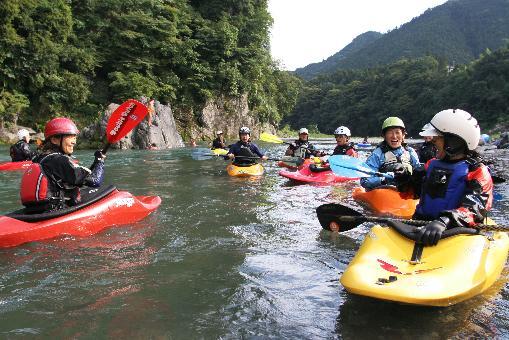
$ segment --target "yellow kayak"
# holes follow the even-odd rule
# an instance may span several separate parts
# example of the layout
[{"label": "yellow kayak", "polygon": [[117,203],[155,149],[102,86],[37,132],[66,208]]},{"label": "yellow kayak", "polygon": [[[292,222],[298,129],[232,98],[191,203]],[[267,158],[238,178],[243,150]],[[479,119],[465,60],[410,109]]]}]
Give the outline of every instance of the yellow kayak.
[{"label": "yellow kayak", "polygon": [[354,294],[403,303],[430,306],[449,306],[468,299],[485,291],[497,280],[506,262],[509,246],[509,238],[506,232],[495,232],[488,237],[481,235],[472,235],[460,234],[441,239],[437,245],[432,247],[420,247],[412,240],[404,236],[393,227],[384,227],[377,225],[371,229],[357,253],[343,274],[340,281],[347,291]]},{"label": "yellow kayak", "polygon": [[255,164],[248,166],[237,166],[233,164],[229,164],[226,169],[229,175],[232,176],[239,177],[260,176],[264,173],[264,169],[262,165],[260,164]]},{"label": "yellow kayak", "polygon": [[226,155],[228,152],[228,150],[219,148],[217,149],[211,149],[211,151],[214,155],[221,156]]}]

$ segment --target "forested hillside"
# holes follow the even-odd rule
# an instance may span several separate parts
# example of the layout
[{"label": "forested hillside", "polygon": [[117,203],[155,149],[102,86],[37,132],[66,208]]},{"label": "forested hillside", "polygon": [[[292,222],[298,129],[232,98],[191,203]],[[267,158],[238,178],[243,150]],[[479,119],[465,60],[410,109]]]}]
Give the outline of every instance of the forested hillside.
[{"label": "forested hillside", "polygon": [[355,52],[356,52],[367,46],[378,39],[383,36],[381,33],[371,31],[362,34],[358,36],[349,44],[340,51],[323,61],[322,62],[310,64],[302,68],[295,69],[295,73],[306,80],[311,80],[315,75],[330,73],[336,70],[339,62]]},{"label": "forested hillside", "polygon": [[411,135],[416,135],[423,125],[438,111],[449,108],[460,108],[471,112],[479,120],[483,131],[499,123],[509,121],[509,45],[494,52],[488,50],[478,59],[466,65],[460,65],[451,70],[446,60],[430,56],[412,60],[404,59],[390,65],[371,69],[359,70],[342,70],[328,76],[321,76],[307,83],[295,109],[284,121],[295,129],[304,126],[312,127],[316,125],[321,132],[331,133],[338,125],[346,125],[351,128],[354,135],[379,135],[382,120],[388,116],[400,116],[405,122]]},{"label": "forested hillside", "polygon": [[278,122],[284,113],[289,111],[295,102],[300,82],[288,73],[279,71],[270,56],[268,31],[272,21],[267,9],[267,0],[172,0],[3,0],[0,5],[0,120],[9,122],[18,119],[24,124],[40,126],[48,117],[55,115],[69,115],[81,120],[93,120],[100,109],[111,101],[121,101],[130,97],[151,96],[185,110],[199,109],[206,99],[221,95],[236,96],[247,92],[252,110],[262,121]]},{"label": "forested hillside", "polygon": [[[331,72],[337,69],[358,69],[379,66],[394,62],[402,58],[416,58],[433,55],[443,59],[450,64],[463,64],[469,62],[478,57],[487,48],[494,50],[503,46],[509,37],[509,0],[451,0],[444,4],[429,10],[420,16],[375,40],[366,46],[351,53],[334,64],[336,69],[332,70],[326,65],[331,63],[327,60],[318,64],[313,64],[313,69],[321,71],[313,74]],[[296,71],[297,74],[309,80],[310,75],[307,67]]]}]

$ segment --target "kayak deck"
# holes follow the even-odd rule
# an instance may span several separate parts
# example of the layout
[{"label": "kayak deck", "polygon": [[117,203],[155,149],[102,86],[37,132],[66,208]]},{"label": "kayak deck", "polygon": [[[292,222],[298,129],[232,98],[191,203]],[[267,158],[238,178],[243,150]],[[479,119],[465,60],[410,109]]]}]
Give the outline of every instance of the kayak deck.
[{"label": "kayak deck", "polygon": [[248,166],[237,166],[233,164],[229,164],[226,169],[228,174],[229,175],[235,177],[244,177],[259,176],[263,175],[264,171],[263,165],[259,164],[255,164]]},{"label": "kayak deck", "polygon": [[356,187],[353,191],[352,196],[354,200],[371,210],[378,215],[383,216],[406,218],[412,218],[419,200],[414,198],[413,193],[407,192],[398,192],[395,188],[389,187],[378,188],[368,191],[361,187]]},{"label": "kayak deck", "polygon": [[410,261],[413,255],[415,242],[404,237],[390,227],[374,226],[367,235],[362,245],[342,276],[340,282],[349,293],[380,299],[410,304],[433,306],[448,306],[465,300],[481,293],[490,287],[498,278],[505,264],[509,248],[509,239],[506,233],[497,232],[490,238],[480,235],[458,235],[440,240],[436,247],[424,247],[420,260],[416,263]]},{"label": "kayak deck", "polygon": [[13,247],[24,243],[68,235],[81,237],[92,235],[110,226],[127,224],[136,222],[144,218],[157,208],[160,204],[161,200],[159,196],[134,196],[128,192],[115,190],[104,198],[72,213],[59,217],[37,222],[26,222],[7,216],[0,216],[0,247]]},{"label": "kayak deck", "polygon": [[310,170],[310,165],[308,165],[297,171],[280,170],[279,173],[280,176],[284,177],[296,182],[305,183],[311,183],[328,185],[336,183],[341,183],[347,181],[356,180],[359,178],[345,177],[335,174],[332,170],[328,170],[319,172],[314,172]]},{"label": "kayak deck", "polygon": [[18,162],[8,162],[0,163],[0,171],[19,171],[19,170],[23,171],[27,169],[32,163],[32,161],[22,161]]}]

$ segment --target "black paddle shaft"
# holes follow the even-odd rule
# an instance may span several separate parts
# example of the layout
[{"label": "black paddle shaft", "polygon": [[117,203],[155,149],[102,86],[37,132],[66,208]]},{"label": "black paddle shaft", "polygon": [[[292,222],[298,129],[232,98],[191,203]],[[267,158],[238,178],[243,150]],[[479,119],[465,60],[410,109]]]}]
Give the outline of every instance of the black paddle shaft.
[{"label": "black paddle shaft", "polygon": [[[339,227],[339,231],[344,232],[354,228],[365,222],[385,223],[394,222],[400,222],[411,225],[418,226],[422,226],[426,225],[431,221],[406,219],[393,218],[370,216],[366,216],[350,207],[338,204],[331,203],[319,206],[316,210],[318,219],[323,228],[329,230],[332,223],[336,223]],[[505,232],[509,231],[509,228],[497,225],[478,224],[470,228],[488,231],[501,231]]]}]

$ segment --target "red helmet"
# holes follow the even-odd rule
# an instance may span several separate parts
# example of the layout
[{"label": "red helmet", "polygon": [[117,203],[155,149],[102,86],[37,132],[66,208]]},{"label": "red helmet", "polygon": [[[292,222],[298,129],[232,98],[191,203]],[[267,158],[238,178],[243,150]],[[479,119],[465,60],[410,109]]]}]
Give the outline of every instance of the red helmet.
[{"label": "red helmet", "polygon": [[51,136],[60,135],[76,135],[80,133],[73,121],[67,118],[60,117],[62,118],[55,118],[49,121],[46,125],[44,134],[46,139],[50,138]]}]

